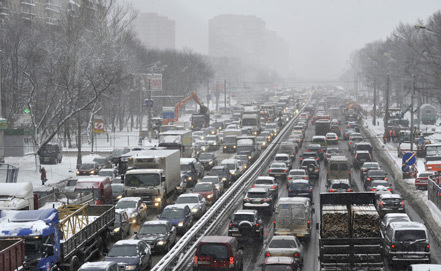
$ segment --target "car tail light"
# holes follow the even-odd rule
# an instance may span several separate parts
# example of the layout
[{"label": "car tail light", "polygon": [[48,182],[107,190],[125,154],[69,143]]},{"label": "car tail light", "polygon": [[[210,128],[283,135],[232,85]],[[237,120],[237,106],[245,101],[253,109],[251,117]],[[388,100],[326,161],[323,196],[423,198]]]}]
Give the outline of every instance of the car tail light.
[{"label": "car tail light", "polygon": [[351,171],[347,172],[350,174],[351,174]]},{"label": "car tail light", "polygon": [[293,178],[289,177],[287,179],[289,180]]},{"label": "car tail light", "polygon": [[[318,152],[322,152],[321,148],[319,151],[318,149]],[[326,144],[325,145],[326,147]]]},{"label": "car tail light", "polygon": [[270,172],[272,172],[271,168],[269,171]]},{"label": "car tail light", "polygon": [[387,177],[386,176],[384,180],[387,181]]},{"label": "car tail light", "polygon": [[352,142],[349,142],[350,145],[352,145]]},{"label": "car tail light", "polygon": [[292,192],[292,189],[288,189],[289,192]]},{"label": "car tail light", "polygon": [[307,224],[310,224],[310,220],[307,220]]},{"label": "car tail light", "polygon": [[198,262],[198,256],[194,256],[194,263],[197,264]]},{"label": "car tail light", "polygon": [[392,252],[397,251],[397,249],[396,245],[392,244],[391,245],[391,251],[394,251]]},{"label": "car tail light", "polygon": [[355,157],[356,160],[358,158],[358,154],[356,154]]},{"label": "car tail light", "polygon": [[328,140],[328,137],[326,137],[326,140]]},{"label": "car tail light", "polygon": [[320,158],[316,158],[317,162],[319,159]]},{"label": "car tail light", "polygon": [[391,192],[392,190],[393,189],[389,188],[386,190]]},{"label": "car tail light", "polygon": [[427,244],[425,250],[427,252],[431,251],[430,250],[430,246],[431,245]]},{"label": "car tail light", "polygon": [[309,193],[310,192],[313,190],[309,189]]},{"label": "car tail light", "polygon": [[327,171],[326,174],[329,174],[329,171]]},{"label": "car tail light", "polygon": [[272,189],[276,189],[276,186],[274,185],[273,184]]},{"label": "car tail light", "polygon": [[366,179],[369,181],[371,181],[371,178],[369,177]]},{"label": "car tail light", "polygon": [[256,185],[253,185],[253,188],[256,188]]},{"label": "car tail light", "polygon": [[338,138],[337,136],[335,140],[338,140]]},{"label": "car tail light", "polygon": [[352,192],[352,189],[347,189],[347,192]]},{"label": "car tail light", "polygon": [[304,158],[300,158],[300,161],[304,160],[302,159]]},{"label": "car tail light", "polygon": [[245,201],[249,202],[250,200],[250,198],[246,198]]},{"label": "car tail light", "polygon": [[286,171],[288,170],[284,170],[284,173],[288,172]]},{"label": "car tail light", "polygon": [[329,192],[335,192],[335,190],[334,189],[330,189]]},{"label": "car tail light", "polygon": [[361,170],[364,172],[366,172],[366,169]]},{"label": "car tail light", "polygon": [[307,177],[303,177],[303,179],[307,180]]},{"label": "car tail light", "polygon": [[230,265],[234,265],[235,260],[234,257],[230,257],[229,259]]},{"label": "car tail light", "polygon": [[267,198],[266,199],[265,197],[264,202],[269,202],[271,200]]},{"label": "car tail light", "polygon": [[306,152],[310,152],[310,150],[306,150]]},{"label": "car tail light", "polygon": [[404,206],[404,201],[401,201],[400,203],[403,208]]},{"label": "car tail light", "polygon": [[383,201],[379,201],[381,202],[379,203],[380,207],[384,207],[384,202]]},{"label": "car tail light", "polygon": [[232,223],[229,223],[229,227],[232,227]]},{"label": "car tail light", "polygon": [[371,191],[376,191],[376,188],[372,188]]},{"label": "car tail light", "polygon": [[265,257],[270,257],[272,255],[269,253],[265,253]]}]

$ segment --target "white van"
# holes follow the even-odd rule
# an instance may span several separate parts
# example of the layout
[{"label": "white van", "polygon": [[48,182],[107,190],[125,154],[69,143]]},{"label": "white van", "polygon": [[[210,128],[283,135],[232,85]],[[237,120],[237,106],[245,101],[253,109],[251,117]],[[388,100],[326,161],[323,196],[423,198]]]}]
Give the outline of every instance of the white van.
[{"label": "white van", "polygon": [[292,235],[296,236],[301,239],[309,239],[311,234],[313,213],[314,213],[314,208],[312,208],[312,203],[310,198],[302,197],[281,197],[278,202],[275,209],[274,230],[274,235]]}]

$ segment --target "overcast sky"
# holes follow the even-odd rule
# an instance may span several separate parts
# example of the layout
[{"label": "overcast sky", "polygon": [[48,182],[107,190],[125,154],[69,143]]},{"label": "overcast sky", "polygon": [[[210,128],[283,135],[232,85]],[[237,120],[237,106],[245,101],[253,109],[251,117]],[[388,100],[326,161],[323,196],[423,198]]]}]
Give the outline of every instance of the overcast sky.
[{"label": "overcast sky", "polygon": [[204,54],[208,54],[208,20],[216,15],[225,14],[254,15],[266,21],[267,29],[277,31],[278,35],[289,43],[291,50],[290,54],[292,73],[295,77],[312,80],[337,78],[347,66],[350,54],[355,50],[361,48],[364,44],[372,41],[386,38],[400,22],[414,23],[419,19],[425,20],[441,8],[441,0],[124,0],[132,3],[141,12],[154,12],[176,21],[176,43],[177,49],[188,47]]}]

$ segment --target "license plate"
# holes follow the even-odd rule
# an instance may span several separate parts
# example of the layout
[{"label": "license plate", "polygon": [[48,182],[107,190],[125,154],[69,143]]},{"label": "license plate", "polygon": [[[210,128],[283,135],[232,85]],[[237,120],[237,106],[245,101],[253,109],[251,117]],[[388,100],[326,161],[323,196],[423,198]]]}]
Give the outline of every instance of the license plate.
[{"label": "license plate", "polygon": [[404,258],[422,258],[422,256],[420,255],[404,255]]},{"label": "license plate", "polygon": [[241,234],[235,233],[231,235],[234,237],[243,236]]},{"label": "license plate", "polygon": [[208,261],[198,261],[198,264],[201,265],[208,265],[211,263]]}]

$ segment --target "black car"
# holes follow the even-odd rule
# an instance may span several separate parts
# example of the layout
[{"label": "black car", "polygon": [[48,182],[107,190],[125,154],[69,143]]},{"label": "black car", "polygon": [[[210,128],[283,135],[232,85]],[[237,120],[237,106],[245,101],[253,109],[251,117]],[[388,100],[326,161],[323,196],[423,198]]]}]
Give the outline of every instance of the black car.
[{"label": "black car", "polygon": [[233,215],[230,221],[228,231],[228,236],[232,236],[238,238],[238,239],[247,238],[258,240],[262,244],[264,240],[264,224],[262,219],[257,210],[237,210]]},{"label": "black car", "polygon": [[352,133],[357,132],[353,129],[346,129],[343,136],[344,138],[344,140],[348,140]]},{"label": "black car", "polygon": [[320,159],[320,158],[317,152],[304,152],[300,157],[300,162],[304,160],[305,159],[311,158],[317,160],[315,161],[319,161]]},{"label": "black car", "polygon": [[366,162],[370,162],[372,161],[372,157],[369,151],[356,151],[355,154],[353,164],[355,168],[359,168],[360,167]]},{"label": "black car", "polygon": [[309,144],[306,149],[305,152],[316,152],[319,156],[320,160],[323,160],[324,158],[324,152],[321,145],[319,144]]},{"label": "black car", "polygon": [[176,242],[177,231],[175,227],[169,221],[159,220],[155,220],[146,222],[141,226],[138,232],[135,232],[135,239],[140,239],[145,241],[149,244],[152,251],[155,252],[163,252],[167,253]]},{"label": "black car", "polygon": [[298,197],[296,196],[305,197],[309,197],[312,201],[313,197],[312,186],[310,185],[308,180],[304,180],[298,179],[300,180],[296,180],[289,182],[288,187],[288,197]]},{"label": "black car", "polygon": [[201,163],[205,170],[208,170],[212,168],[213,167],[218,165],[218,162],[216,157],[214,153],[201,153],[198,158],[199,162]]},{"label": "black car", "polygon": [[364,179],[364,186],[365,188],[368,187],[373,180],[382,180],[387,181],[387,173],[380,169],[376,170],[369,170]]},{"label": "black car", "polygon": [[367,173],[371,170],[379,170],[380,168],[380,166],[378,162],[367,162],[363,164],[360,169],[360,177],[362,181],[363,181]]},{"label": "black car", "polygon": [[405,213],[405,208],[404,199],[398,194],[381,194],[378,199],[377,202],[377,208],[378,212],[381,217],[388,213]]},{"label": "black car", "polygon": [[232,181],[232,176],[229,170],[226,166],[216,166],[212,168],[209,173],[208,176],[219,176],[224,183],[224,187],[228,187],[231,185]]},{"label": "black car", "polygon": [[128,215],[126,211],[121,209],[118,209],[115,213],[115,220],[113,226],[114,227],[110,227],[110,233],[114,240],[123,240],[125,237],[130,235],[130,223]]},{"label": "black car", "polygon": [[104,261],[110,261],[117,262],[120,270],[132,270],[139,271],[148,269],[150,270],[152,266],[152,259],[151,254],[150,247],[145,241],[139,240],[120,240],[114,244],[105,258]]}]

